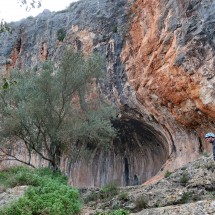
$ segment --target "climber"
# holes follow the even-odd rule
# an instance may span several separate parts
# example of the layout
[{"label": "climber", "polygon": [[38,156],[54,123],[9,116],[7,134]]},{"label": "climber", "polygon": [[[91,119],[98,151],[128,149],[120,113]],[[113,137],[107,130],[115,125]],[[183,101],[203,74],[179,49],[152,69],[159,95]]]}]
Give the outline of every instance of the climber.
[{"label": "climber", "polygon": [[205,133],[205,137],[206,141],[213,144],[213,158],[215,161],[215,134],[211,132],[210,132],[206,134]]}]

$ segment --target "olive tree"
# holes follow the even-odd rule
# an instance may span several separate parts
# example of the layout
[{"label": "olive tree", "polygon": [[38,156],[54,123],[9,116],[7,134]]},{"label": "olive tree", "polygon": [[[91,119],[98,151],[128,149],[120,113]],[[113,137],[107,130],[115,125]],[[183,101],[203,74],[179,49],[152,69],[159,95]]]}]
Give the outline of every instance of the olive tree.
[{"label": "olive tree", "polygon": [[[39,73],[32,70],[18,71],[11,72],[10,78],[4,79],[0,96],[1,132],[1,151],[3,155],[7,155],[11,159],[17,160],[32,166],[31,159],[31,154],[36,153],[44,159],[48,161],[54,170],[58,170],[61,156],[65,152],[73,154],[80,147],[91,144],[95,147],[100,147],[107,146],[116,135],[116,131],[112,126],[111,120],[115,118],[117,112],[116,108],[111,105],[104,102],[95,86],[97,81],[102,78],[103,64],[101,58],[94,55],[85,59],[81,53],[76,53],[72,50],[67,50],[64,55],[58,69],[55,69],[51,62],[46,62]],[[16,142],[21,139],[29,153],[29,161],[21,160],[16,156],[12,145],[12,153],[7,150],[6,143],[12,138],[16,138]]]}]

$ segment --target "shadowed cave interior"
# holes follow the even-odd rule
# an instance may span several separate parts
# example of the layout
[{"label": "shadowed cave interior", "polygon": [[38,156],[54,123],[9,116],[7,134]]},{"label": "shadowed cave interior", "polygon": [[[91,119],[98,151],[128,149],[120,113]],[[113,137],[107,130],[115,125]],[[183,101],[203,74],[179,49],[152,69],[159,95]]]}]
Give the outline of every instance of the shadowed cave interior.
[{"label": "shadowed cave interior", "polygon": [[169,154],[168,150],[168,145],[166,139],[152,127],[143,123],[143,122],[133,119],[127,119],[123,120],[119,120],[114,123],[115,128],[119,131],[119,135],[113,142],[115,153],[123,157],[124,168],[123,175],[124,175],[123,186],[136,185],[141,184],[153,176],[159,171],[162,166],[166,161]]},{"label": "shadowed cave interior", "polygon": [[90,155],[88,159],[84,161],[80,161],[72,168],[71,173],[72,184],[79,187],[84,187],[88,186],[99,187],[103,186],[108,183],[115,182],[120,186],[132,186],[141,184],[155,175],[166,161],[169,154],[169,147],[166,138],[152,127],[138,120],[126,118],[128,119],[121,119],[114,121],[113,125],[118,131],[119,135],[114,140],[112,146],[109,150],[90,149]]}]

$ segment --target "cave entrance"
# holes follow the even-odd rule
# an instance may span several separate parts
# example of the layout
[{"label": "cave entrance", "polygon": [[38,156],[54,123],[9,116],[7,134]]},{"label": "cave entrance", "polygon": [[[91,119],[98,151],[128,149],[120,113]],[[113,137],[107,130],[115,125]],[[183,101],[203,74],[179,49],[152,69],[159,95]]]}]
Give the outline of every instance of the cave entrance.
[{"label": "cave entrance", "polygon": [[105,150],[94,148],[89,149],[87,159],[83,158],[75,164],[71,170],[70,183],[78,187],[88,187],[92,186],[97,187],[101,187],[109,183],[116,182],[120,186],[129,186],[140,185],[158,173],[158,172],[166,161],[169,155],[169,148],[168,143],[164,135],[151,126],[139,120],[127,118],[125,119],[121,118],[113,122],[114,127],[118,130],[118,136],[113,141],[112,146]]},{"label": "cave entrance", "polygon": [[146,181],[155,175],[166,161],[168,157],[169,153],[169,149],[166,138],[159,132],[155,130],[152,126],[135,119],[125,119],[123,120],[118,120],[114,122],[114,127],[118,130],[119,134],[117,138],[116,137],[113,143],[113,151],[116,156],[124,158],[124,165],[122,177],[125,177],[119,181],[121,181],[120,185],[127,186],[140,184]]}]

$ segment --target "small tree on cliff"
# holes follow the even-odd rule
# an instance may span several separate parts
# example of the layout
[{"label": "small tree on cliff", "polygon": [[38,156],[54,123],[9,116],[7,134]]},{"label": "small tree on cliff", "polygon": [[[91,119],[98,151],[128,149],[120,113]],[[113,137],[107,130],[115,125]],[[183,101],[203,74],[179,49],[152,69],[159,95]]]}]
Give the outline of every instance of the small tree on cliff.
[{"label": "small tree on cliff", "polygon": [[[73,153],[75,149],[80,148],[84,144],[105,145],[115,136],[116,132],[112,126],[111,121],[116,115],[116,109],[102,102],[95,90],[95,82],[102,74],[102,69],[103,65],[101,60],[98,56],[94,56],[84,59],[81,53],[76,53],[70,50],[65,53],[60,66],[57,72],[50,63],[45,63],[42,68],[42,71],[38,74],[32,71],[20,71],[11,73],[10,81],[4,79],[3,88],[0,95],[1,125],[2,146],[0,149],[3,154],[9,156],[9,159],[13,159],[31,165],[31,157],[32,153],[36,153],[49,162],[55,170],[59,169],[60,156],[64,153]],[[12,137],[22,141],[25,145],[29,153],[29,161],[22,160],[17,156],[15,156],[14,146],[10,144],[5,147],[4,143],[9,143],[5,140],[11,139]],[[12,152],[7,150],[8,148],[12,149]]]}]

